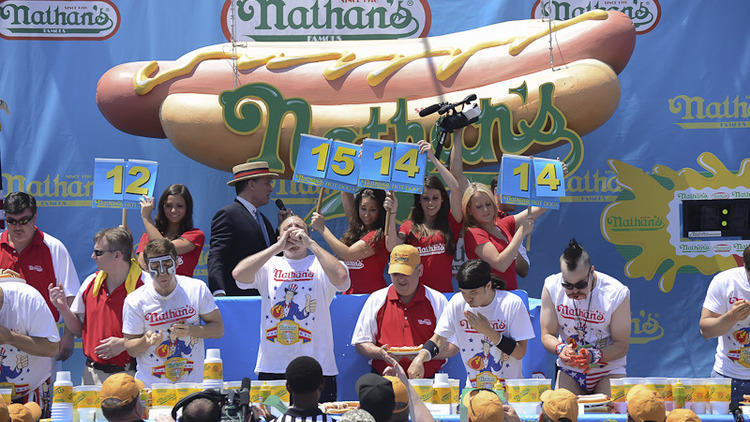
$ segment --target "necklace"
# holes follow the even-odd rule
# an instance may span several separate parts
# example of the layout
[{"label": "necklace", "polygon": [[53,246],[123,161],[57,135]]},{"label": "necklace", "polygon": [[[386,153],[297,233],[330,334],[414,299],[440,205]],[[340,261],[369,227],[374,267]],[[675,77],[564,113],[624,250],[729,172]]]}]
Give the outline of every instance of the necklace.
[{"label": "necklace", "polygon": [[588,320],[587,322],[586,318],[588,317],[590,310],[591,302],[595,285],[596,279],[593,279],[591,289],[589,293],[589,298],[585,315],[582,319],[581,314],[576,304],[577,300],[573,299],[573,305],[575,310],[578,326],[574,329],[578,332],[580,332],[580,342],[582,346],[586,333]]}]

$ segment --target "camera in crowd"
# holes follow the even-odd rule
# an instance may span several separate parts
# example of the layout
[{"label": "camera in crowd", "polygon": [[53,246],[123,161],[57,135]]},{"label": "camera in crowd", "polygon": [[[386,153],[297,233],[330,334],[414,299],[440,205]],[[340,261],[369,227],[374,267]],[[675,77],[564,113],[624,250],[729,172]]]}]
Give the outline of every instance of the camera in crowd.
[{"label": "camera in crowd", "polygon": [[[444,117],[438,120],[438,125],[446,132],[450,132],[454,130],[462,128],[477,121],[481,111],[476,103],[467,109],[466,106],[470,104],[477,99],[476,94],[470,94],[460,102],[454,103],[445,102],[434,104],[425,108],[419,112],[420,118],[437,112]],[[456,107],[462,106],[460,112]]]},{"label": "camera in crowd", "polygon": [[[436,125],[441,128],[439,137],[435,147],[435,153],[436,157],[440,157],[448,133],[467,126],[478,121],[481,110],[475,102],[469,109],[465,107],[477,99],[476,94],[470,94],[461,101],[456,103],[443,102],[434,104],[423,109],[419,112],[420,118],[438,112],[442,117],[437,120]],[[462,106],[460,111],[455,108]]]}]

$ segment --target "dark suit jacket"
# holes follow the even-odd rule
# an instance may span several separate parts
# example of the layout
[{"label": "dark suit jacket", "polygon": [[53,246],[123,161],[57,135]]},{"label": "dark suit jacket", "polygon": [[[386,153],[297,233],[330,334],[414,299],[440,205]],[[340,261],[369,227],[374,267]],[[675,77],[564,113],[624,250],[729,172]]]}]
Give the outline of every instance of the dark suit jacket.
[{"label": "dark suit jacket", "polygon": [[[208,260],[208,282],[211,292],[218,290],[224,290],[228,296],[255,296],[260,295],[256,289],[243,290],[238,288],[231,273],[235,266],[243,259],[268,247],[265,242],[261,229],[254,217],[236,198],[232,203],[217,211],[212,220],[211,229],[210,246]],[[274,230],[269,221],[263,216],[270,242],[275,242]]]}]

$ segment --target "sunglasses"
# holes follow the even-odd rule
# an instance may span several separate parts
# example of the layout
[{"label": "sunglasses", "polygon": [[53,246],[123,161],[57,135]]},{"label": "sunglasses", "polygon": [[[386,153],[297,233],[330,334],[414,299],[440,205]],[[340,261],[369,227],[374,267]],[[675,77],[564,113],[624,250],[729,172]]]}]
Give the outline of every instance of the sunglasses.
[{"label": "sunglasses", "polygon": [[589,279],[591,274],[591,269],[589,269],[589,271],[586,276],[585,279],[579,281],[573,284],[563,281],[561,284],[564,289],[568,290],[572,290],[576,289],[578,290],[582,290],[588,287],[589,283]]},{"label": "sunglasses", "polygon": [[95,256],[100,257],[105,253],[110,252],[115,252],[112,250],[102,250],[94,249],[93,251]]},{"label": "sunglasses", "polygon": [[8,225],[25,225],[29,223],[34,217],[34,215],[29,216],[18,219],[15,219],[11,217],[6,216],[6,221]]}]

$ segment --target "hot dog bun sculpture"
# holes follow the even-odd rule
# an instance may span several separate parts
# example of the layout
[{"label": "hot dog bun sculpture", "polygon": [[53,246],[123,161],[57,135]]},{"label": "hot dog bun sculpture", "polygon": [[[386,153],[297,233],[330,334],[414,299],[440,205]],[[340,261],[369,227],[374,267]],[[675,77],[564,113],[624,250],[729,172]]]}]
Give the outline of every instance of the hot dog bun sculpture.
[{"label": "hot dog bun sculpture", "polygon": [[[611,118],[619,102],[620,86],[616,75],[626,66],[635,45],[635,30],[629,18],[620,12],[595,10],[569,20],[552,22],[553,62],[550,67],[549,22],[538,20],[510,21],[468,31],[421,39],[300,43],[242,43],[233,51],[231,43],[200,48],[174,61],[137,62],[121,64],[104,73],[97,86],[97,103],[104,116],[117,128],[133,135],[169,139],[177,149],[199,162],[224,171],[249,158],[267,159],[275,169],[290,178],[300,132],[352,141],[366,137],[386,139],[429,138],[437,113],[420,119],[418,110],[441,101],[458,101],[473,92],[481,99],[482,115],[479,122],[465,131],[464,144],[471,149],[478,142],[492,142],[492,153],[468,161],[469,167],[495,163],[503,153],[530,154],[564,144],[571,135],[560,132],[554,140],[542,140],[544,133],[562,128],[574,135],[587,134]],[[566,160],[573,171],[580,163],[582,150],[573,145]],[[535,136],[526,136],[539,118]],[[232,59],[236,58],[237,73],[232,70]],[[553,116],[550,110],[559,112],[565,119]]]}]

